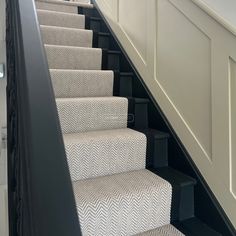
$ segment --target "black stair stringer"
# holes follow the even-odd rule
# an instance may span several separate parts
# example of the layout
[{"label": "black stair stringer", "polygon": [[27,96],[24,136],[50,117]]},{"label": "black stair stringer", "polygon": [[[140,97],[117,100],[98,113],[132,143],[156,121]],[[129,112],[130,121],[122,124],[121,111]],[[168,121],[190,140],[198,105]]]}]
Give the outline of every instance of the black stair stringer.
[{"label": "black stair stringer", "polygon": [[138,129],[147,129],[148,127],[148,109],[149,99],[137,98],[129,97],[131,98],[128,98],[129,105],[128,110],[128,126],[129,128]]},{"label": "black stair stringer", "polygon": [[98,48],[107,49],[107,51],[110,47],[110,35],[109,33],[97,32],[93,32],[93,48]]},{"label": "black stair stringer", "polygon": [[187,236],[224,236],[224,235],[217,232],[211,228],[206,224],[197,218],[195,217],[185,220],[181,222],[175,222],[172,224]]},{"label": "black stair stringer", "polygon": [[[164,114],[162,110],[148,88],[124,49],[104,17],[98,8],[96,1],[91,1],[93,2],[99,16],[94,17],[90,17],[89,22],[90,29],[93,29],[98,32],[105,32],[110,34],[109,50],[112,51],[120,52],[119,59],[119,66],[111,66],[112,70],[125,72],[134,74],[132,85],[132,97],[144,98],[150,101],[147,107],[148,112],[145,116],[147,120],[144,123],[140,122],[141,126],[144,124],[149,124],[144,127],[136,127],[142,129],[151,128],[156,130],[160,130],[171,135],[168,142],[168,165],[181,172],[197,180],[194,193],[194,203],[195,217],[199,218],[199,220],[204,222],[210,227],[219,232],[225,236],[236,236],[235,230],[212,192],[189,155],[184,146],[176,134],[173,128]],[[103,64],[103,69],[108,69],[108,66],[110,59],[104,56],[108,62]],[[129,107],[135,107],[134,100],[129,99],[130,105]],[[131,128],[136,129],[134,121],[129,124]],[[111,65],[115,61],[113,57]],[[140,124],[138,120],[136,124]],[[206,231],[207,234],[210,231]],[[203,233],[202,235],[208,235]]]},{"label": "black stair stringer", "polygon": [[96,9],[94,8],[90,8],[78,6],[78,14],[84,15],[88,17],[100,17],[100,16]]},{"label": "black stair stringer", "polygon": [[121,52],[119,51],[103,49],[102,52],[102,70],[107,70],[120,71],[120,58]]},{"label": "black stair stringer", "polygon": [[114,73],[114,77],[113,94],[115,96],[128,97],[132,97],[133,95],[133,89],[132,91],[133,85],[133,73],[129,73],[116,71]]},{"label": "black stair stringer", "polygon": [[160,168],[150,168],[151,171],[169,182],[172,186],[172,199],[171,220],[172,222],[181,221],[194,217],[194,187],[196,183],[196,180],[178,171],[177,171],[170,167],[164,167]]},{"label": "black stair stringer", "polygon": [[85,29],[93,30],[95,32],[101,32],[105,33],[108,32],[108,28],[107,27],[102,19],[102,18],[94,16],[87,16],[89,15],[85,16]]},{"label": "black stair stringer", "polygon": [[162,167],[167,167],[168,165],[168,144],[169,134],[153,129],[150,128],[146,129],[136,129],[136,130],[145,134],[147,138],[147,151],[146,153],[147,157],[146,164],[146,168],[150,168],[155,169]]}]

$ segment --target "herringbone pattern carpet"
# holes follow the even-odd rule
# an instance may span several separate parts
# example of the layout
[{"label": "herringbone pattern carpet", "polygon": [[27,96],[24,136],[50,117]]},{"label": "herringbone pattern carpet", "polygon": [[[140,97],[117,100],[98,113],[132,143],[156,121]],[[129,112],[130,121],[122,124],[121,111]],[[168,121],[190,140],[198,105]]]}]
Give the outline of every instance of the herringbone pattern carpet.
[{"label": "herringbone pattern carpet", "polygon": [[113,86],[114,76],[113,71],[89,70],[55,70],[50,70],[53,85],[56,98],[63,98],[70,97],[68,98],[77,97],[111,97],[113,94]]},{"label": "herringbone pattern carpet", "polygon": [[89,30],[83,30],[83,29],[59,27],[53,26],[48,26],[42,25],[41,28],[41,33],[43,40],[45,44],[64,45],[80,47],[92,47],[92,44],[93,32]]},{"label": "herringbone pattern carpet", "polygon": [[127,128],[128,110],[128,99],[123,97],[113,97],[113,88],[116,81],[113,71],[101,71],[102,65],[103,51],[99,48],[93,48],[94,32],[85,29],[86,17],[78,14],[78,6],[88,8],[94,7],[89,0],[73,0],[69,1],[57,0],[36,0],[36,5],[41,31],[42,39],[44,43],[58,110],[68,163],[73,186],[78,214],[83,236],[125,236],[134,235],[147,236],[151,235],[178,236],[183,235],[170,224],[170,218],[172,194],[172,187],[167,181],[145,169],[147,140],[144,134]]},{"label": "herringbone pattern carpet", "polygon": [[183,234],[174,227],[171,225],[166,225],[161,227],[160,227],[150,231],[143,233],[135,235],[136,236],[184,236],[184,234]]},{"label": "herringbone pattern carpet", "polygon": [[141,170],[139,171],[128,172],[121,174],[108,176],[87,180],[78,181],[73,184],[83,235],[132,235],[167,224],[169,225],[171,200],[171,185],[156,175],[147,170]]},{"label": "herringbone pattern carpet", "polygon": [[85,23],[85,17],[82,15],[65,13],[63,12],[57,12],[49,10],[41,10],[39,9],[37,10],[39,23],[42,25],[57,26],[62,27],[66,27],[80,29],[84,29]]},{"label": "herringbone pattern carpet", "polygon": [[101,49],[89,48],[79,47],[52,45],[45,45],[45,47],[47,55],[49,67],[51,69],[60,69],[81,70],[99,70],[101,69],[102,57],[102,51]]},{"label": "herringbone pattern carpet", "polygon": [[92,178],[99,176],[125,172],[135,170],[145,169],[145,161],[146,139],[145,135],[139,132],[129,129],[116,129],[114,130],[105,130],[93,132],[80,133],[66,134],[64,138],[65,146],[72,179],[74,181],[81,179]]},{"label": "herringbone pattern carpet", "polygon": [[98,97],[94,98],[88,97],[90,98],[60,98],[56,99],[57,103],[59,117],[61,122],[61,126],[63,133],[74,133],[91,131],[96,130],[103,130],[124,128],[127,127],[128,101],[126,98],[114,97]]}]

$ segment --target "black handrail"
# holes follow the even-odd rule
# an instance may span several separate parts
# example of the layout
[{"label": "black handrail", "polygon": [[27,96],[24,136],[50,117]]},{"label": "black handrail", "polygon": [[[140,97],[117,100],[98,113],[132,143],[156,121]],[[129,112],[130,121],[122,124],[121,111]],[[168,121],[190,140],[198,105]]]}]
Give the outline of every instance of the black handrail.
[{"label": "black handrail", "polygon": [[40,31],[36,13],[34,0],[7,0],[7,7],[6,11],[7,19],[7,72],[8,76],[7,95],[8,119],[8,184],[10,236],[20,235],[21,236],[77,236],[81,234],[69,172],[64,147],[57,111],[46,58],[43,45],[41,41]]}]

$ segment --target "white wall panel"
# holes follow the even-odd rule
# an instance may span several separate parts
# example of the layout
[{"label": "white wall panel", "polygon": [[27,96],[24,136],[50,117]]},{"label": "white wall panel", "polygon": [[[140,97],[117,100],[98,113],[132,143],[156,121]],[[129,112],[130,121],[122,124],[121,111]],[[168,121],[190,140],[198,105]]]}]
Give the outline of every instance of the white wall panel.
[{"label": "white wall panel", "polygon": [[[203,0],[111,0],[96,0],[99,6],[119,40],[143,78],[153,96],[157,101],[210,187],[235,227],[236,226],[236,121],[236,31],[232,25],[216,15],[213,9],[207,8]],[[219,1],[217,0],[216,4],[218,9]]]},{"label": "white wall panel", "polygon": [[145,63],[146,63],[147,57],[147,24],[147,17],[148,13],[147,11],[148,5],[146,4],[146,0],[120,0],[119,3],[119,23],[123,30],[127,35],[137,50],[144,62]]},{"label": "white wall panel", "polygon": [[211,137],[212,133],[211,126],[211,39],[195,25],[181,12],[168,1],[164,0],[158,1],[157,14],[158,18],[157,23],[157,30],[158,34],[157,43],[157,73],[156,78],[163,88],[185,121],[191,131],[196,137],[203,149],[207,154],[208,158],[211,159]]}]

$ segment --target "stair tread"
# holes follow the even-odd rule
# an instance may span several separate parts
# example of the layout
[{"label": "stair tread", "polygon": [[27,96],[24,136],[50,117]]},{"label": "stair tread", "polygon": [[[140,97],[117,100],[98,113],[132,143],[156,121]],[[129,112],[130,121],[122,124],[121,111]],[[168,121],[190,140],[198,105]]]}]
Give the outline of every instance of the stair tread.
[{"label": "stair tread", "polygon": [[99,35],[104,36],[110,36],[110,33],[104,32],[95,32]]},{"label": "stair tread", "polygon": [[181,187],[189,185],[194,185],[196,184],[196,180],[195,179],[176,170],[170,167],[163,167],[159,168],[153,169],[150,168],[151,171],[157,174],[172,184],[172,186],[179,186]]},{"label": "stair tread", "polygon": [[41,25],[41,33],[43,40],[44,44],[49,44],[67,46],[88,47],[92,47],[93,33],[91,30],[87,30],[74,28],[62,27],[57,26]]},{"label": "stair tread", "polygon": [[123,129],[117,129],[109,130],[93,131],[82,133],[64,134],[64,140],[68,163],[71,175],[72,181],[88,178],[93,178],[99,176],[109,175],[119,173],[136,170],[144,169],[146,160],[146,138],[144,134],[127,128]]},{"label": "stair tread", "polygon": [[163,226],[146,232],[135,235],[136,236],[184,236],[184,234],[182,233],[172,225],[170,224]]},{"label": "stair tread", "polygon": [[100,49],[94,48],[76,47],[72,46],[50,45],[45,44],[45,48],[47,56],[49,67],[51,69],[63,69],[84,70],[99,70],[101,69],[102,59],[102,50]]},{"label": "stair tread", "polygon": [[53,26],[64,27],[80,29],[84,29],[85,27],[85,16],[74,13],[56,12],[57,11],[45,10],[37,9],[38,18],[40,25],[46,25]]},{"label": "stair tread", "polygon": [[73,133],[90,131],[95,130],[103,130],[121,128],[126,128],[127,126],[128,101],[126,98],[118,97],[90,97],[86,98],[58,98],[56,99],[58,111],[59,116],[63,133]]},{"label": "stair tread", "polygon": [[146,98],[143,98],[133,97],[129,99],[133,99],[134,100],[136,104],[145,104],[150,102],[150,100]]},{"label": "stair tread", "polygon": [[50,72],[54,90],[55,97],[59,98],[74,97],[98,97],[113,96],[113,85],[114,75],[113,71],[89,70],[69,70],[51,69]]},{"label": "stair tread", "polygon": [[222,236],[222,235],[211,228],[206,224],[198,219],[198,218],[195,217],[178,223],[174,223],[175,227],[176,227],[180,230],[187,236],[201,236],[205,235],[210,236]]},{"label": "stair tread", "polygon": [[142,132],[149,136],[149,135],[154,137],[156,139],[162,139],[169,138],[170,136],[168,133],[157,130],[155,129],[150,128],[146,129],[139,129],[138,131]]},{"label": "stair tread", "polygon": [[134,171],[91,179],[81,180],[73,183],[73,185],[78,213],[80,217],[81,228],[84,235],[132,235],[147,231],[170,223],[171,191],[171,185],[166,181],[146,169],[142,170]]}]

